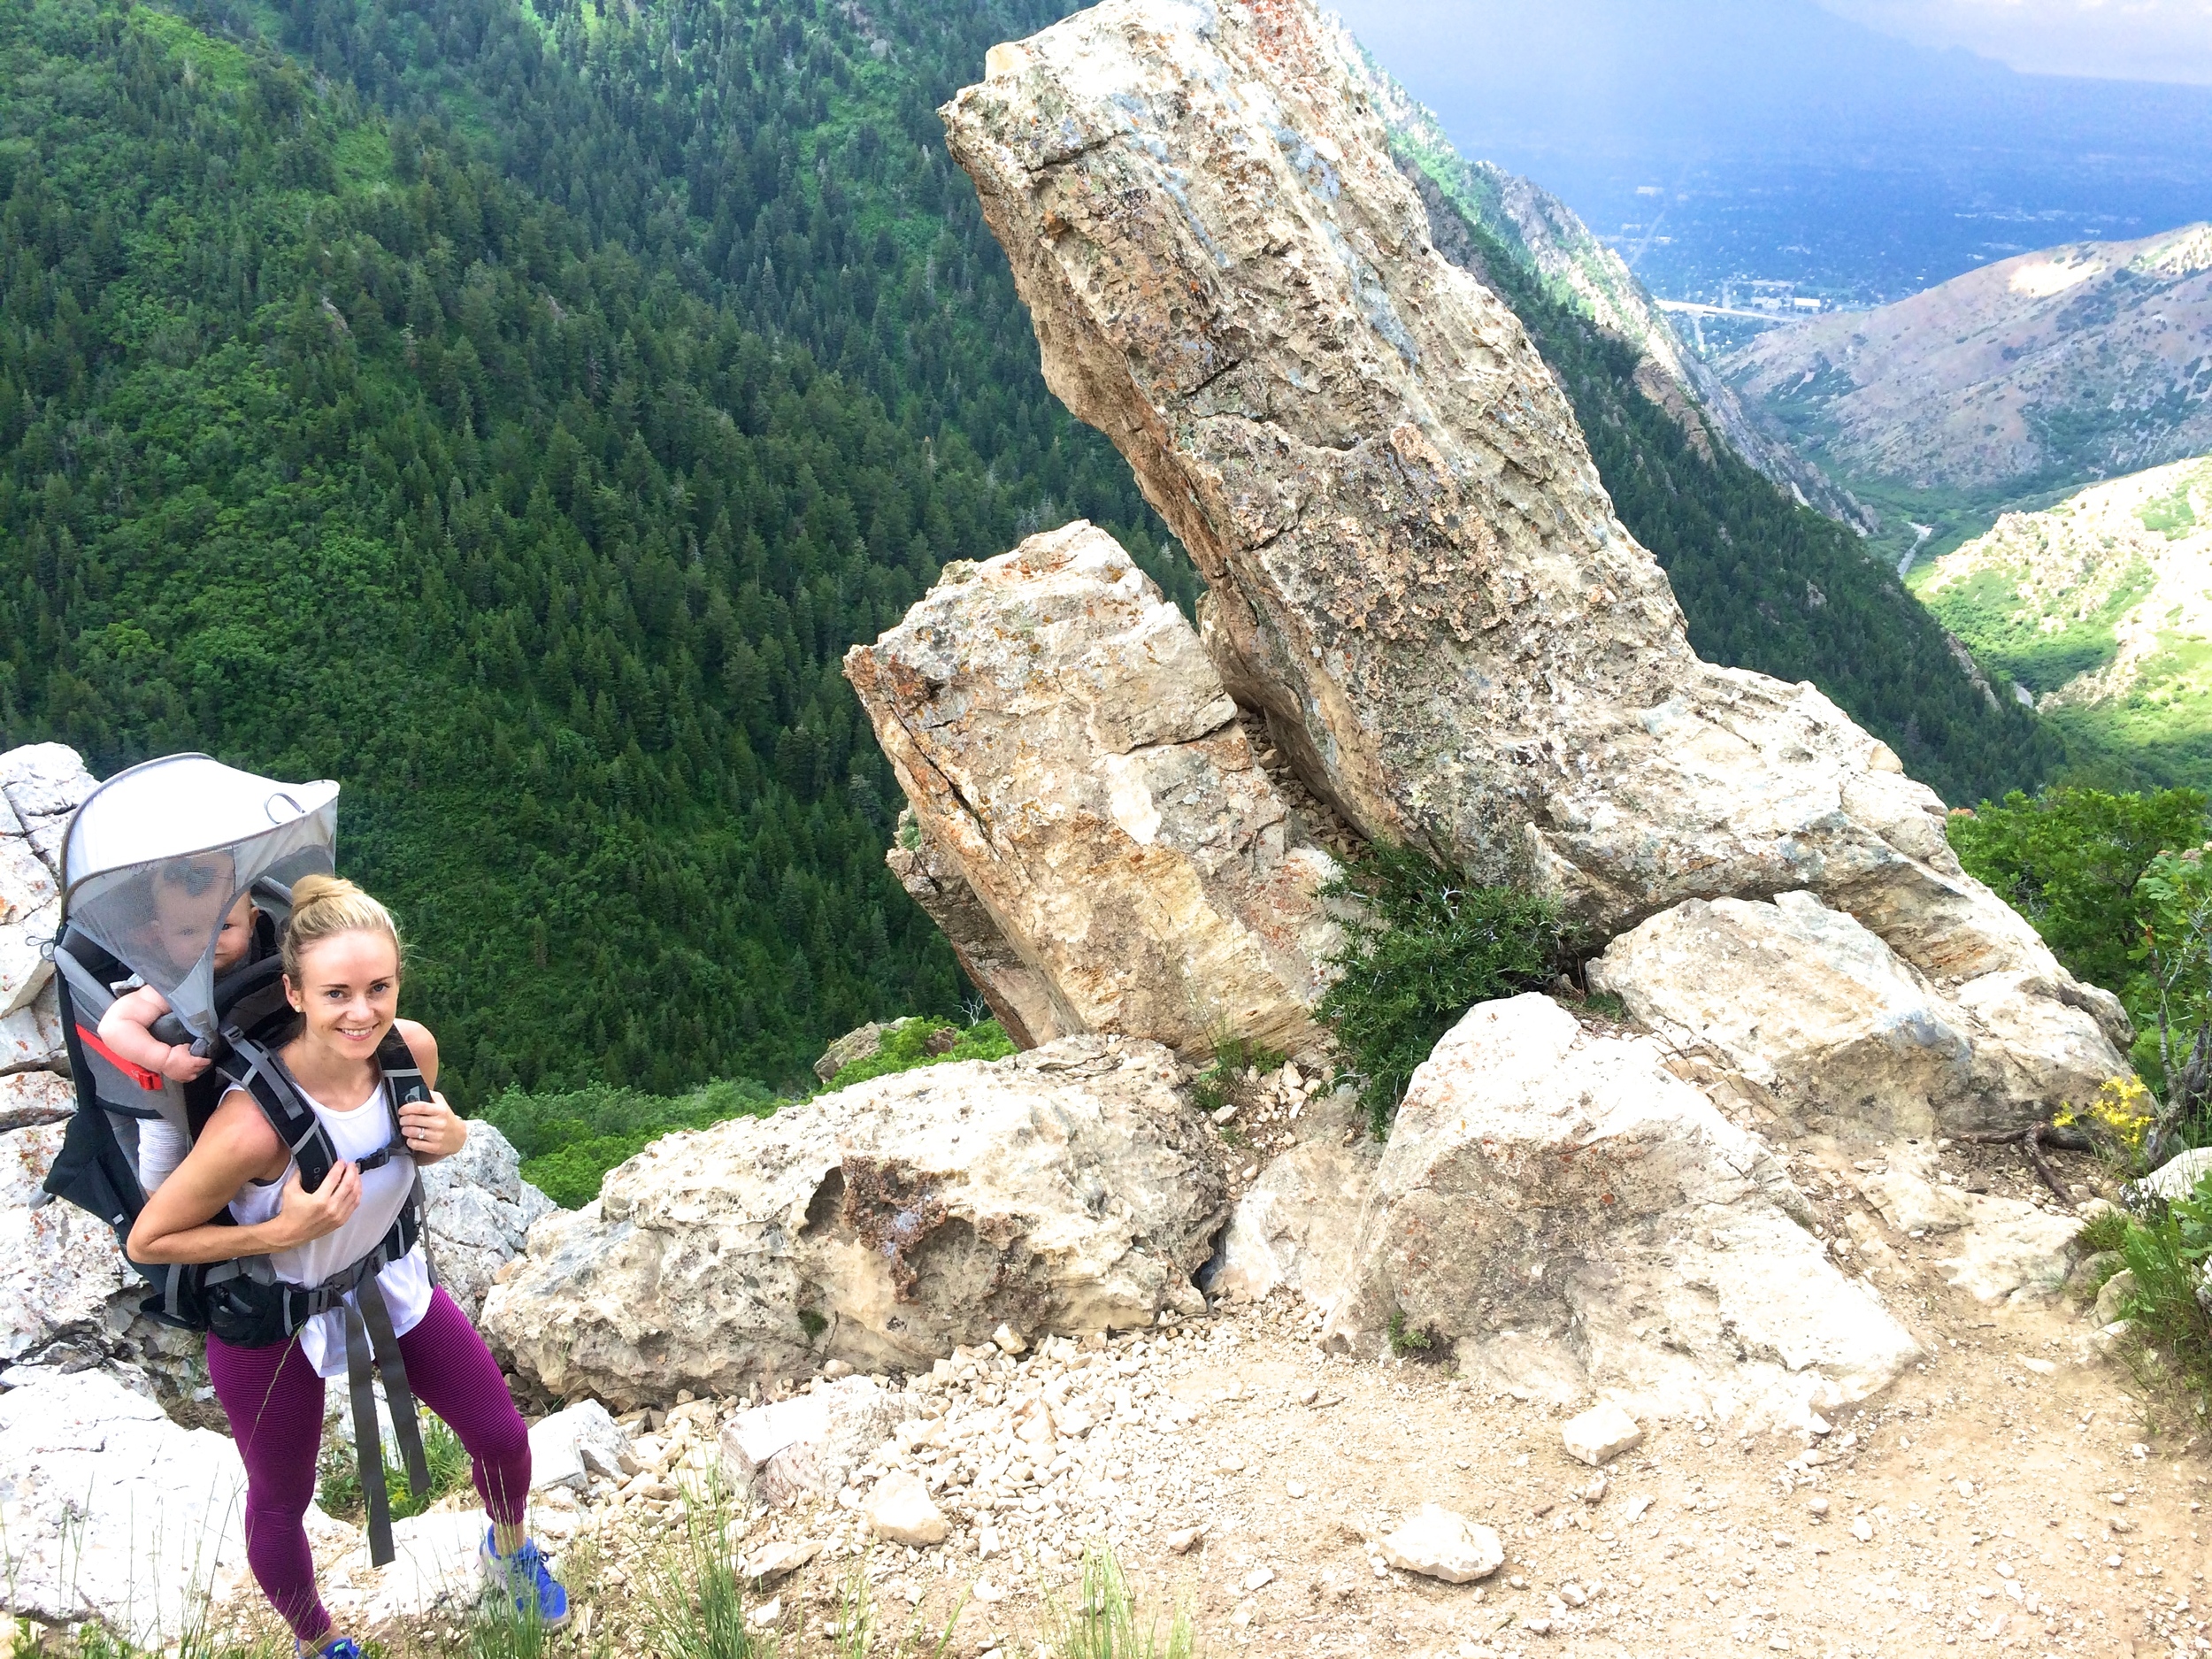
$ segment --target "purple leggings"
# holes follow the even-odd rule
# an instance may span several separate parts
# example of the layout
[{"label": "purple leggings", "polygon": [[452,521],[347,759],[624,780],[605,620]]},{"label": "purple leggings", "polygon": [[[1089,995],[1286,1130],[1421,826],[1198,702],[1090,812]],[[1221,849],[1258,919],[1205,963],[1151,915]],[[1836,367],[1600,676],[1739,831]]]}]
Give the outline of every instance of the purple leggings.
[{"label": "purple leggings", "polygon": [[[294,1340],[263,1348],[237,1348],[210,1335],[206,1350],[211,1381],[230,1422],[249,1479],[244,1529],[249,1563],[266,1597],[301,1640],[312,1642],[332,1625],[316,1588],[311,1555],[303,1522],[317,1485],[317,1458],[324,1418],[325,1386]],[[506,1389],[499,1367],[469,1319],[441,1286],[421,1320],[398,1340],[412,1392],[450,1426],[471,1455],[474,1482],[493,1520],[512,1525],[523,1518],[530,1477],[530,1448],[526,1427]]]}]

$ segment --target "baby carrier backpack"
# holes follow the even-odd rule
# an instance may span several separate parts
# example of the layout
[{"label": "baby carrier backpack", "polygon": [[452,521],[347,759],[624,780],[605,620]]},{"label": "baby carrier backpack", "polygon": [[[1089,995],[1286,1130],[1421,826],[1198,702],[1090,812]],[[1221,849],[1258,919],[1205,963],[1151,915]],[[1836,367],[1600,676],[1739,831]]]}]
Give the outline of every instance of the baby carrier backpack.
[{"label": "baby carrier backpack", "polygon": [[[338,1159],[326,1131],[276,1052],[297,1020],[283,993],[277,939],[291,909],[290,883],[334,868],[335,783],[285,786],[189,754],[149,762],[113,776],[81,805],[65,841],[63,928],[53,947],[62,1021],[78,1104],[43,1189],[106,1221],[123,1249],[147,1200],[139,1151],[142,1131],[157,1118],[195,1139],[227,1091],[246,1091],[295,1158],[303,1188],[317,1191]],[[342,1310],[355,1438],[375,1564],[395,1555],[373,1379],[380,1376],[411,1491],[423,1496],[430,1481],[414,1402],[376,1273],[423,1240],[420,1174],[396,1222],[369,1253],[317,1286],[286,1284],[263,1256],[195,1264],[131,1263],[150,1287],[141,1311],[161,1322],[250,1348],[287,1341],[319,1314]],[[139,983],[154,986],[172,1004],[153,1035],[211,1059],[209,1070],[182,1085],[115,1056],[97,1037],[98,1024],[116,999]],[[392,1131],[385,1148],[357,1162],[366,1171],[404,1154],[396,1109],[431,1095],[411,1050],[395,1029],[378,1048]],[[217,935],[240,895],[250,894],[260,913],[247,956],[219,976],[212,970]],[[211,1222],[231,1224],[227,1208]]]}]

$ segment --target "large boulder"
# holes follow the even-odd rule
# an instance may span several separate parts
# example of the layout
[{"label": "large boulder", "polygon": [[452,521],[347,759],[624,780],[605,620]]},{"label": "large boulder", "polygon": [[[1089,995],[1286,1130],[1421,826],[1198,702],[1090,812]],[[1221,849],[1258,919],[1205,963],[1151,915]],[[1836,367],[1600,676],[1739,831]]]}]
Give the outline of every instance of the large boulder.
[{"label": "large boulder", "polygon": [[1233,702],[1193,627],[1108,534],[1079,521],[979,565],[956,561],[897,627],[848,653],[844,665],[924,830],[946,850],[1014,952],[1044,979],[1056,1030],[1123,1033],[1204,1053],[1225,1030],[1282,1051],[1302,1050],[1318,1036],[1310,1016],[1339,936],[1317,895],[1337,866],[1303,837],[1256,761]]},{"label": "large boulder", "polygon": [[[1421,201],[1392,162],[1385,127],[1308,1],[1109,0],[987,57],[985,79],[943,108],[949,135],[1030,309],[1048,384],[1118,446],[1210,587],[1202,634],[1229,695],[1258,709],[1299,774],[1368,836],[1434,849],[1486,879],[1517,879],[1555,893],[1579,934],[1594,944],[1686,898],[1811,890],[1857,918],[1939,987],[2006,972],[2018,987],[2071,985],[2029,926],[1963,872],[1947,845],[1943,804],[1815,688],[1701,663],[1663,573],[1616,517],[1563,393],[1505,302],[1432,247]],[[2126,1029],[2115,1002],[2083,991],[2116,1042]]]},{"label": "large boulder", "polygon": [[0,1604],[10,1612],[56,1623],[97,1617],[135,1646],[159,1652],[204,1621],[207,1605],[227,1598],[243,1578],[244,1471],[232,1440],[211,1431],[180,1427],[154,1402],[97,1370],[48,1375],[0,1394],[0,1512],[6,1516],[7,1571],[0,1577]]},{"label": "large boulder", "polygon": [[501,1132],[488,1122],[475,1120],[467,1124],[467,1139],[461,1152],[423,1171],[425,1212],[429,1250],[441,1282],[466,1314],[475,1317],[494,1279],[505,1263],[521,1253],[530,1225],[556,1206],[543,1193],[520,1179],[518,1154]]},{"label": "large boulder", "polygon": [[1876,1140],[2011,1129],[2046,1118],[2060,1102],[2086,1102],[2115,1072],[2114,1057],[2092,1013],[2060,1001],[2061,983],[2024,987],[2013,975],[1985,976],[1948,998],[1856,919],[1801,890],[1766,902],[1687,900],[1616,939],[1589,970],[1592,987],[1617,994],[1640,1020],[1683,1047],[1709,1048],[1761,1086],[1796,1132]]},{"label": "large boulder", "polygon": [[1209,1125],[1176,1090],[1176,1057],[1158,1044],[1088,1037],[1064,1039],[1001,1062],[957,1062],[888,1076],[755,1118],[665,1138],[610,1173],[596,1203],[539,1220],[523,1256],[487,1299],[482,1322],[524,1371],[557,1394],[594,1394],[623,1409],[682,1390],[727,1394],[745,1381],[845,1360],[859,1370],[918,1369],[1007,1324],[1027,1334],[1148,1326],[1164,1308],[1196,1306],[1188,1274],[1204,1261],[1226,1214],[1223,1177]]},{"label": "large boulder", "polygon": [[1648,1416],[1705,1415],[1748,1428],[1805,1424],[1814,1413],[1866,1397],[1887,1384],[1919,1349],[1866,1286],[1840,1273],[1801,1221],[1807,1206],[1772,1153],[1665,1067],[1666,1047],[1655,1038],[1594,1036],[1552,999],[1532,995],[1478,1005],[1447,1035],[1415,1076],[1394,1127],[1360,1230],[1355,1285],[1327,1321],[1327,1340],[1356,1350],[1379,1351],[1393,1333],[1453,1344],[1462,1370],[1493,1385],[1570,1401],[1594,1392]]}]

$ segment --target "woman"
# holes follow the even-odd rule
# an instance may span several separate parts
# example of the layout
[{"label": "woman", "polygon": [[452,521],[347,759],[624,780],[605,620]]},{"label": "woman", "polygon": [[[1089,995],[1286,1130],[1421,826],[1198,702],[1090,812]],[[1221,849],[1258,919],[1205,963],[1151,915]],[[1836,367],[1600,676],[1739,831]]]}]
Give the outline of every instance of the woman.
[{"label": "woman", "polygon": [[[285,991],[303,1025],[278,1053],[321,1121],[341,1158],[317,1192],[305,1192],[288,1151],[250,1094],[230,1091],[179,1168],[150,1198],[131,1234],[130,1256],[146,1263],[209,1263],[265,1254],[280,1279],[312,1286],[368,1256],[407,1203],[416,1168],[453,1155],[465,1143],[466,1127],[439,1094],[398,1110],[403,1154],[365,1173],[357,1163],[388,1143],[392,1118],[375,1050],[395,1025],[434,1087],[439,1061],[434,1038],[421,1025],[396,1019],[401,953],[396,925],[383,906],[348,880],[311,876],[298,882],[281,949]],[[360,1647],[335,1632],[318,1594],[303,1518],[314,1493],[326,1378],[347,1373],[342,1309],[331,1309],[280,1344],[242,1348],[209,1335],[208,1368],[249,1473],[245,1533],[249,1562],[271,1603],[292,1627],[300,1655],[358,1659]],[[551,1628],[567,1622],[567,1599],[523,1529],[531,1463],[526,1430],[479,1333],[442,1288],[434,1288],[419,1247],[375,1276],[392,1317],[411,1385],[464,1442],[491,1523],[483,1549],[487,1574]],[[215,1225],[213,1217],[227,1207],[238,1225]]]}]

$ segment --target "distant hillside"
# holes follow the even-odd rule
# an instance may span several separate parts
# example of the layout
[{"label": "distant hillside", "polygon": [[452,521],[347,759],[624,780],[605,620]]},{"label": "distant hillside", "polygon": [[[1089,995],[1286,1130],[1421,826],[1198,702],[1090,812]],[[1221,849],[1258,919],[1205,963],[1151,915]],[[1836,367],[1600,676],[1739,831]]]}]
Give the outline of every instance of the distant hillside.
[{"label": "distant hillside", "polygon": [[1805,449],[1841,478],[1878,480],[1914,489],[1998,493],[2014,499],[2039,488],[2073,485],[2212,450],[2212,225],[2198,225],[2131,242],[2070,244],[2006,260],[1871,312],[1839,314],[1767,334],[1723,365],[1732,382],[1782,421]]},{"label": "distant hillside", "polygon": [[[1400,161],[1426,198],[1433,219],[1440,198],[1484,227],[1556,297],[1573,304],[1639,354],[1638,388],[1665,410],[1699,449],[1724,444],[1799,501],[1857,528],[1869,526],[1865,510],[1787,445],[1769,435],[1747,415],[1732,387],[1682,343],[1646,288],[1565,203],[1535,183],[1483,160],[1469,161],[1454,148],[1433,112],[1417,101],[1339,25],[1338,43],[1347,61],[1363,77],[1396,142]],[[1463,264],[1465,250],[1446,250]]]},{"label": "distant hillside", "polygon": [[1914,585],[1930,608],[1983,659],[2034,695],[2043,712],[2099,750],[2161,782],[2212,786],[2212,457],[2168,465],[2091,488],[2046,511],[2006,514],[1992,530],[1916,572]]}]

